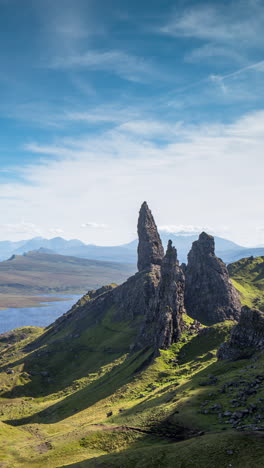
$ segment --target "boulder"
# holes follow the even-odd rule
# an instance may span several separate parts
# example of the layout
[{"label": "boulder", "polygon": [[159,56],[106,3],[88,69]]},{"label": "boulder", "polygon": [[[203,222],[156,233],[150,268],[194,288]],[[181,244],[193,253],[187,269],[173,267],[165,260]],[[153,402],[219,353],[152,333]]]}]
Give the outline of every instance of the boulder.
[{"label": "boulder", "polygon": [[[229,341],[221,345],[217,355],[219,359],[235,360],[250,357],[254,352],[264,349],[264,313],[256,309],[251,309],[245,306],[242,309],[239,323],[232,329],[230,339]],[[256,392],[253,388],[246,391],[249,392]],[[257,384],[258,380],[256,380]]]}]

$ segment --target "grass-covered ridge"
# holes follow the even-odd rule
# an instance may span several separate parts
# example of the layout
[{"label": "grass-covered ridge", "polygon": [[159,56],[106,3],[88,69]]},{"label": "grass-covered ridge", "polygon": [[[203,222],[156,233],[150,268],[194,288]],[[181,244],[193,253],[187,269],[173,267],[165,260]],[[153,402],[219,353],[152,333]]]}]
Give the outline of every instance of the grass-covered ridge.
[{"label": "grass-covered ridge", "polygon": [[248,257],[228,265],[228,269],[234,285],[239,292],[243,305],[246,305],[250,307],[256,307],[264,312],[264,257]]}]

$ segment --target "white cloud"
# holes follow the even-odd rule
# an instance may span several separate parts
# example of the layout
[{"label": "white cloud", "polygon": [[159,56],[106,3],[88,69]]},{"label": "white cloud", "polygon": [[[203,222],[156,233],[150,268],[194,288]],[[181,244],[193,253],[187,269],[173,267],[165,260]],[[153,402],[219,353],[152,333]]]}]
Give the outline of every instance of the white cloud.
[{"label": "white cloud", "polygon": [[[136,225],[139,206],[145,198],[149,203],[158,225],[165,226],[172,222],[176,226],[214,226],[215,230],[227,225],[230,229],[230,238],[240,243],[249,242],[254,245],[257,238],[255,226],[262,225],[262,215],[264,191],[263,182],[264,110],[246,115],[231,124],[214,124],[189,126],[181,122],[175,133],[171,132],[168,137],[166,125],[164,129],[164,144],[158,143],[150,127],[157,128],[158,122],[145,122],[146,131],[136,133],[136,123],[131,132],[119,125],[113,130],[104,132],[99,135],[60,141],[55,145],[30,144],[27,150],[40,154],[54,155],[56,159],[43,160],[41,164],[16,169],[26,179],[24,184],[17,182],[2,184],[0,188],[0,207],[6,214],[6,222],[11,223],[23,213],[24,219],[33,219],[36,224],[46,230],[58,223],[64,231],[66,238],[80,238],[87,243],[106,244],[119,244],[130,240]],[[81,228],[81,224],[86,224],[85,219],[98,220],[98,215],[110,229]],[[101,224],[99,220],[91,223]]]},{"label": "white cloud", "polygon": [[183,127],[182,122],[177,122],[172,124],[167,122],[163,122],[156,120],[145,120],[135,119],[133,120],[129,120],[120,126],[119,129],[121,132],[125,132],[133,134],[138,136],[151,138],[152,137],[157,137],[157,138],[161,137],[166,140],[170,139],[174,134],[174,138],[178,134],[183,132]]},{"label": "white cloud", "polygon": [[[260,1],[250,0],[246,2],[240,0],[227,3],[202,3],[182,10],[176,9],[174,14],[171,14],[166,24],[159,28],[159,32],[176,38],[196,39],[195,47],[191,50],[186,52],[185,57],[185,62],[200,62],[204,60],[211,62],[215,62],[217,65],[235,62],[247,66],[251,61],[257,51],[263,49],[264,4]],[[192,41],[190,46],[193,47]]]},{"label": "white cloud", "polygon": [[163,225],[158,227],[159,230],[164,231],[168,233],[180,234],[185,235],[191,235],[200,233],[203,231],[209,232],[213,232],[213,228],[208,226],[204,226],[184,225]]},{"label": "white cloud", "polygon": [[88,69],[94,71],[104,71],[116,74],[125,79],[132,81],[144,81],[161,77],[161,74],[147,61],[143,58],[138,56],[134,56],[122,51],[116,50],[98,51],[93,50],[83,53],[78,53],[65,55],[54,58],[48,66],[54,69]]},{"label": "white cloud", "polygon": [[185,54],[184,61],[191,63],[196,63],[194,62],[200,63],[200,61],[205,59],[209,61],[214,61],[218,63],[218,65],[222,58],[222,62],[226,64],[227,62],[238,63],[244,62],[244,58],[241,54],[241,51],[237,51],[227,46],[213,44],[211,43],[207,43],[200,47],[196,48]]},{"label": "white cloud", "polygon": [[107,225],[103,223],[92,222],[89,222],[81,224],[82,229],[83,228],[100,229],[106,229],[108,226]]},{"label": "white cloud", "polygon": [[204,40],[223,42],[227,42],[239,40],[245,42],[255,43],[262,40],[261,32],[263,27],[264,11],[263,4],[256,2],[247,2],[248,5],[241,1],[237,2],[232,2],[227,6],[221,4],[215,5],[201,4],[191,8],[187,9],[180,13],[177,11],[173,17],[159,30],[163,33],[177,37],[189,37]]}]

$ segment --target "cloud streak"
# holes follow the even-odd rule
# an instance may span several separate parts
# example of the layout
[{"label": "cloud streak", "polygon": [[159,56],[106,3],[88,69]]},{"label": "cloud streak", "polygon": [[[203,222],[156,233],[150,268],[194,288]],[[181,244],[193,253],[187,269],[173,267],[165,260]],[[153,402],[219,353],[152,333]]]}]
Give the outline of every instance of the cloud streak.
[{"label": "cloud streak", "polygon": [[154,79],[161,76],[161,73],[157,72],[154,66],[145,59],[138,56],[134,56],[122,51],[116,50],[98,51],[92,50],[84,53],[78,53],[64,56],[60,56],[52,60],[48,67],[52,69],[87,69],[93,71],[102,71],[117,75],[129,81],[148,81],[151,77]]},{"label": "cloud streak", "polygon": [[103,223],[92,222],[89,222],[81,224],[82,229],[83,228],[96,229],[104,229],[108,228],[108,225],[107,225]]},{"label": "cloud streak", "polygon": [[[171,14],[167,22],[159,28],[158,32],[173,38],[188,41],[193,48],[185,53],[185,62],[192,63],[199,63],[204,60],[218,65],[235,62],[246,65],[251,61],[253,53],[258,54],[263,48],[264,6],[262,2],[251,0],[247,2],[240,0],[237,2],[232,1],[227,5],[223,3],[213,4],[204,3],[180,10],[176,9],[175,14]],[[196,39],[196,46],[193,47],[192,39]]]},{"label": "cloud streak", "polygon": [[241,1],[231,3],[228,8],[224,5],[211,5],[205,4],[186,9],[182,13],[176,12],[174,16],[165,25],[160,28],[160,32],[166,34],[176,37],[195,38],[202,40],[208,40],[224,43],[236,40],[239,40],[244,42],[249,41],[255,43],[261,40],[262,36],[258,34],[262,31],[264,15],[264,9],[262,4],[258,2],[250,2],[246,5]]}]

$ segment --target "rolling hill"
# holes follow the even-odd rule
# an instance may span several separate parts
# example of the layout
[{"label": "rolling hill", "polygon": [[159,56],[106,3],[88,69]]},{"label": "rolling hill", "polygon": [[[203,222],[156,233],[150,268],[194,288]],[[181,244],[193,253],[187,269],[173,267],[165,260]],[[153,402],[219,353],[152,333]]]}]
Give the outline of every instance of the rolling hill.
[{"label": "rolling hill", "polygon": [[120,264],[113,262],[105,262],[94,260],[90,260],[56,254],[44,253],[41,251],[34,251],[21,255],[14,255],[8,260],[0,262],[0,294],[18,294],[22,295],[37,294],[81,293],[90,289],[98,288],[104,284],[115,282],[118,283],[125,281],[130,274],[135,270],[133,266],[125,264]]}]

